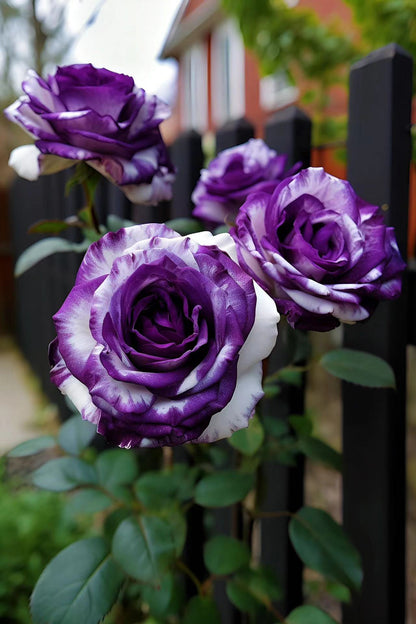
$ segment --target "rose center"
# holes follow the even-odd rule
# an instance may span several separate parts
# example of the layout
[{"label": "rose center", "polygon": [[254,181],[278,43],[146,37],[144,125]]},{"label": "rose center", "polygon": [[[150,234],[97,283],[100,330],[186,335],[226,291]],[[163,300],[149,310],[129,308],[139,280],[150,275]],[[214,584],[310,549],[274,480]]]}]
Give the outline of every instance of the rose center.
[{"label": "rose center", "polygon": [[187,307],[186,302],[179,297],[176,293],[171,293],[168,298],[165,293],[158,291],[147,297],[144,306],[139,306],[139,313],[134,323],[133,329],[136,336],[139,335],[144,336],[153,342],[161,344],[169,343],[180,344],[186,336],[193,331],[191,319],[187,315]]}]

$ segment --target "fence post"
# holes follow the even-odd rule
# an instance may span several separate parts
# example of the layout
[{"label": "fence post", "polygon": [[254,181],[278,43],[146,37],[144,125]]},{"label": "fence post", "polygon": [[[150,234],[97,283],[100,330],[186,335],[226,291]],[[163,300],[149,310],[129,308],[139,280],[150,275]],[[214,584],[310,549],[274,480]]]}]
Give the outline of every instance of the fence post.
[{"label": "fence post", "polygon": [[[344,346],[373,353],[388,360],[396,374],[397,390],[375,390],[349,384],[343,386],[344,423],[343,428],[344,466],[344,522],[346,530],[362,554],[364,569],[363,590],[344,611],[344,624],[392,624],[405,622],[405,453],[406,378],[406,292],[397,302],[381,304],[370,321],[345,330]],[[348,177],[358,195],[369,202],[383,206],[389,225],[395,226],[399,246],[405,258],[407,242],[407,217],[410,147],[410,118],[412,75],[412,58],[396,44],[390,44],[353,65],[350,78],[348,154]]]},{"label": "fence post", "polygon": [[250,139],[254,137],[254,126],[249,121],[244,118],[240,118],[240,119],[229,121],[216,132],[216,152],[218,153],[223,150],[246,142]]},{"label": "fence post", "polygon": [[311,139],[311,130],[312,126],[310,118],[300,109],[295,106],[291,106],[276,113],[266,122],[265,129],[265,141],[270,147],[278,152],[287,154],[289,167],[300,161],[305,169],[310,165]]},{"label": "fence post", "polygon": [[191,217],[193,208],[191,197],[193,191],[200,176],[200,172],[203,166],[203,155],[201,137],[195,130],[188,130],[183,133],[175,140],[170,149],[172,161],[177,170],[175,181],[173,185],[173,197],[171,203],[170,219],[182,217]]},{"label": "fence post", "polygon": [[[291,545],[288,535],[288,521],[283,519],[273,521],[267,520],[262,522],[260,527],[261,535],[261,543],[265,545],[262,554],[262,562],[274,568],[277,573],[283,588],[283,597],[281,603],[281,610],[286,613],[302,603],[302,563]],[[292,106],[274,114],[265,126],[265,140],[269,147],[276,150],[280,154],[288,154],[288,168],[300,160],[305,167],[309,166],[311,143],[311,122],[308,116],[296,107]],[[296,466],[288,467],[275,463],[268,464],[265,468],[265,478],[272,487],[267,488],[267,497],[263,505],[264,510],[287,510],[295,512],[303,505],[304,485],[304,463],[300,457]],[[304,386],[300,387],[287,386],[278,397],[265,402],[265,411],[271,416],[286,420],[290,414],[302,414],[304,410]],[[286,365],[289,361],[292,348],[293,333],[287,325],[280,323],[277,345],[270,358],[270,372]]]}]

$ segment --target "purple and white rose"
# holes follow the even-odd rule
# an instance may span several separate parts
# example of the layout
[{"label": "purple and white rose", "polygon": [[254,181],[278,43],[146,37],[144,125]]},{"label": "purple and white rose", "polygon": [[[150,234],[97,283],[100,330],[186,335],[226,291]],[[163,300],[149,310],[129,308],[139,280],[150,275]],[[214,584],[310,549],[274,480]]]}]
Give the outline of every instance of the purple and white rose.
[{"label": "purple and white rose", "polygon": [[192,199],[195,205],[193,212],[194,216],[210,223],[215,224],[234,223],[239,209],[246,199],[249,193],[257,191],[272,193],[278,182],[299,169],[300,164],[295,165],[290,171],[286,171],[287,156],[270,149],[261,139],[250,139],[247,143],[227,149],[219,153],[217,157],[212,160],[207,169],[203,169],[199,180],[192,195]]},{"label": "purple and white rose", "polygon": [[80,267],[74,287],[54,319],[58,337],[50,344],[51,380],[69,397],[85,419],[97,425],[97,431],[122,447],[176,445],[188,442],[213,442],[247,426],[256,404],[262,396],[262,360],[268,356],[276,340],[278,315],[274,301],[237,265],[234,241],[227,233],[213,237],[208,231],[183,237],[163,225],[147,223],[108,234],[89,248]]},{"label": "purple and white rose", "polygon": [[84,161],[121,188],[127,197],[134,203],[145,203],[154,204],[171,197],[171,189],[174,177],[174,170],[160,133],[159,124],[170,115],[169,106],[153,95],[149,95],[142,89],[136,87],[132,77],[87,64],[77,64],[57,68],[56,73],[42,80],[32,69],[22,85],[25,94],[5,110],[5,115],[22,127],[36,139],[35,144],[18,147],[12,152],[9,163],[21,176],[30,180],[37,179],[40,174],[49,174],[72,166],[75,161]]},{"label": "purple and white rose", "polygon": [[396,298],[401,292],[401,274],[405,266],[398,249],[393,228],[386,227],[380,208],[364,201],[357,196],[349,183],[326,173],[322,168],[309,168],[283,181],[271,196],[263,193],[251,194],[240,210],[235,227],[230,232],[237,245],[239,262],[275,299],[279,312],[286,314],[290,325],[299,329],[324,331],[332,329],[342,322],[351,323],[364,320],[370,316],[379,301]]}]

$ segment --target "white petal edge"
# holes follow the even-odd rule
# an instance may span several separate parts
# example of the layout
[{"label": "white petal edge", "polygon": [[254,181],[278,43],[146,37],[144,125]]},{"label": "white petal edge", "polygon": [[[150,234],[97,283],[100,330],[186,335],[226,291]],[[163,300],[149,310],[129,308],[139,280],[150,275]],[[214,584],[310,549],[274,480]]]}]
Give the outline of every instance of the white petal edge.
[{"label": "white petal edge", "polygon": [[233,395],[229,403],[219,412],[212,417],[209,425],[195,442],[200,443],[213,442],[217,440],[231,436],[235,431],[247,427],[256,404],[263,397],[262,382],[262,362],[271,352],[275,344],[277,336],[277,323],[281,319],[274,302],[261,287],[255,284],[255,288],[257,297],[255,321],[251,331],[245,343],[241,349],[237,369],[237,384]]},{"label": "white petal edge", "polygon": [[34,145],[23,145],[12,150],[9,159],[9,166],[13,168],[19,176],[30,181],[36,181],[41,174],[52,174],[73,166],[76,161],[59,157],[59,156],[42,154],[38,148]]},{"label": "white petal edge", "polygon": [[101,412],[93,403],[89,392],[86,386],[73,376],[69,374],[68,378],[58,387],[62,394],[67,395],[77,409],[81,414],[83,419],[97,425],[100,419]]}]

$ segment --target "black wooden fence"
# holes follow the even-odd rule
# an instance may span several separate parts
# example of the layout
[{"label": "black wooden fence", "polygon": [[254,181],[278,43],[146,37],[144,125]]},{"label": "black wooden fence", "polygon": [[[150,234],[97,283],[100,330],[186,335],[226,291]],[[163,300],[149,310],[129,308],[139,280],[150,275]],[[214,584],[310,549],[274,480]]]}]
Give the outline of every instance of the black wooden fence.
[{"label": "black wooden fence", "polygon": [[[403,294],[398,302],[381,304],[372,321],[344,330],[345,345],[381,355],[394,367],[398,390],[375,391],[348,384],[343,391],[343,450],[344,454],[343,507],[345,528],[364,556],[364,590],[343,613],[343,624],[405,624],[405,490],[406,344],[416,344],[413,317],[416,310],[414,274],[410,273],[405,281]],[[389,223],[395,226],[402,255],[406,258],[410,143],[410,121],[412,62],[407,52],[392,44],[370,55],[354,66],[351,71],[348,146],[348,177],[358,194],[370,202],[382,205]],[[79,260],[74,254],[62,254],[44,261],[17,280],[17,331],[21,348],[41,380],[45,393],[55,402],[60,403],[60,395],[49,381],[46,347],[54,334],[51,318],[72,286]],[[140,222],[162,221],[169,217],[190,216],[192,208],[190,197],[202,165],[201,137],[193,131],[181,135],[171,147],[172,158],[178,169],[172,204],[156,208],[132,207],[116,187],[102,183],[97,203],[103,217],[111,213]],[[26,234],[27,227],[40,218],[60,218],[74,214],[81,204],[81,197],[74,191],[64,200],[63,190],[68,174],[64,173],[33,183],[17,180],[11,192],[11,215],[15,254],[20,254],[34,239]],[[291,609],[302,601],[302,568],[287,539],[287,530],[283,524],[266,521],[261,528],[261,542],[266,545],[262,559],[278,571],[284,587],[283,610]],[[311,125],[309,120],[299,109],[291,107],[274,115],[265,128],[265,138],[270,147],[288,154],[290,164],[302,159],[305,166],[309,165]],[[275,485],[264,508],[297,510],[303,502],[303,469],[301,465],[293,469],[270,466],[266,475]],[[217,133],[217,151],[244,142],[253,136],[253,127],[245,119],[228,124]],[[269,408],[281,417],[302,411],[303,392],[289,394]],[[286,337],[282,332],[275,358],[284,358]],[[228,612],[226,622],[239,622],[236,613]]]}]

